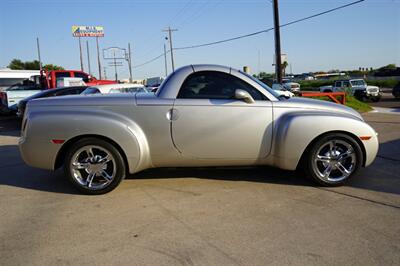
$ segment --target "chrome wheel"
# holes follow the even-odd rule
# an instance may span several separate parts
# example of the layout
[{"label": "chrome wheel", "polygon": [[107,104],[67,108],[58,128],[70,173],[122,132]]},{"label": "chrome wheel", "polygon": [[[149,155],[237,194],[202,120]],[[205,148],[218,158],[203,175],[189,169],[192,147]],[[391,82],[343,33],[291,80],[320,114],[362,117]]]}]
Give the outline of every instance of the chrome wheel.
[{"label": "chrome wheel", "polygon": [[356,168],[357,159],[355,150],[352,145],[348,142],[343,140],[335,140],[333,139],[323,143],[317,150],[314,154],[312,165],[313,170],[318,176],[323,181],[332,183],[339,182],[349,177],[353,173]]},{"label": "chrome wheel", "polygon": [[116,175],[117,169],[117,165],[115,160],[111,152],[104,148],[96,145],[88,145],[80,148],[74,153],[70,162],[70,169],[72,177],[79,185],[87,189],[92,190],[99,190],[105,188],[112,183]]}]

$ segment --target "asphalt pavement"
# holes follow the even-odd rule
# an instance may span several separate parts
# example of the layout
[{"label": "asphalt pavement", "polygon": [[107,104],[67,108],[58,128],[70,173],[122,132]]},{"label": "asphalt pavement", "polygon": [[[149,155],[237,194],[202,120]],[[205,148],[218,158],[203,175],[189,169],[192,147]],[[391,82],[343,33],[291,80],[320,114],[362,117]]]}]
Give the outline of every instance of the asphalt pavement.
[{"label": "asphalt pavement", "polygon": [[247,168],[173,168],[148,170],[129,177],[113,192],[100,196],[86,196],[78,194],[65,179],[61,171],[52,172],[28,167],[22,161],[17,148],[19,121],[11,118],[0,117],[0,265],[232,265],[400,265],[400,116],[380,113],[366,113],[363,118],[379,132],[380,147],[379,154],[373,165],[364,169],[345,186],[334,188],[319,187],[289,171],[283,171],[269,167]]}]

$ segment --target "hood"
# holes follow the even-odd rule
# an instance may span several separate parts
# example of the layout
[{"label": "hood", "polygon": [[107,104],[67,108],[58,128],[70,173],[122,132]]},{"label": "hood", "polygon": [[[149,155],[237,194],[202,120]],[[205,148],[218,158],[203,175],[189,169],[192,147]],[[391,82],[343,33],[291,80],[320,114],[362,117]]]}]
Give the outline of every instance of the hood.
[{"label": "hood", "polygon": [[57,97],[34,99],[28,102],[30,107],[37,106],[105,106],[124,105],[128,104],[133,106],[135,103],[135,93],[125,93],[123,94],[100,94],[80,95],[76,95]]},{"label": "hood", "polygon": [[351,108],[344,105],[338,104],[331,102],[301,97],[292,97],[292,98],[275,103],[274,102],[274,106],[280,104],[284,105],[285,107],[307,109],[318,110],[337,113],[341,113],[345,115],[349,115],[358,119],[363,120],[362,116],[358,112]]},{"label": "hood", "polygon": [[367,85],[367,89],[379,89],[379,87],[377,86],[373,86]]}]

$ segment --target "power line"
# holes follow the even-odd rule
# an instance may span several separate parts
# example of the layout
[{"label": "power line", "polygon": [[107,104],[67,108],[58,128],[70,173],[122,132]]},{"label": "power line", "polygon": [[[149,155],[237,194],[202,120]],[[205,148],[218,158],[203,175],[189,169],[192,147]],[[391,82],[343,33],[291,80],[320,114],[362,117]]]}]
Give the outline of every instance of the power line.
[{"label": "power line", "polygon": [[[148,64],[153,62],[162,57],[166,54],[164,53],[161,54],[143,63],[136,65],[132,66],[132,68],[137,68]],[[169,50],[165,53],[169,53],[170,52]]]},{"label": "power line", "polygon": [[[251,33],[235,37],[217,41],[202,44],[186,46],[184,47],[177,47],[173,49],[175,50],[181,50],[190,49],[208,46],[214,45],[218,44],[232,41],[257,35],[271,31],[275,28],[272,27],[270,28]],[[300,22],[320,16],[329,13],[360,3],[366,1],[364,0],[359,0],[334,8],[309,16],[302,18],[283,24],[280,25],[280,27],[284,27]]]},{"label": "power line", "polygon": [[[232,41],[257,35],[271,31],[275,28],[272,27],[270,28],[251,33],[227,39],[197,45],[193,45],[189,46],[173,48],[173,50],[181,50],[190,49],[208,46],[214,45],[218,44]],[[302,18],[283,24],[280,25],[280,27],[284,27],[300,22],[320,16],[329,13],[360,3],[366,1],[364,0],[359,0],[350,3],[318,13],[313,15]],[[162,57],[166,54],[164,53],[161,54],[143,63],[133,66],[133,68],[137,68],[148,64],[153,62]],[[166,53],[170,53],[169,49]]]}]

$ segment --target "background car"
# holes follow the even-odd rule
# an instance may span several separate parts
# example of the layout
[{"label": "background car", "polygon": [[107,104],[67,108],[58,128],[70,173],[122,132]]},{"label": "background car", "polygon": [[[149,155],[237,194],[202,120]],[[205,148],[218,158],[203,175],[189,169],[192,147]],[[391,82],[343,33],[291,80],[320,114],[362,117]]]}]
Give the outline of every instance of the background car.
[{"label": "background car", "polygon": [[360,100],[364,101],[369,99],[377,103],[381,98],[382,95],[379,88],[380,87],[367,85],[363,79],[347,79],[345,80],[336,80],[333,86],[324,86],[320,87],[320,92],[342,92],[344,91],[350,93]]},{"label": "background car", "polygon": [[275,83],[272,85],[272,89],[280,95],[285,97],[287,98],[294,97],[295,95],[295,94],[286,89],[284,86],[280,84]]},{"label": "background car", "polygon": [[295,93],[295,94],[300,92],[300,84],[292,81],[291,79],[283,79],[282,81],[284,88],[293,93]]},{"label": "background car", "polygon": [[27,80],[20,84],[16,84],[3,91],[0,92],[0,113],[6,114],[13,113],[17,111],[19,101],[23,99],[39,92],[43,90],[41,87],[35,84],[28,80]]},{"label": "background car", "polygon": [[89,87],[82,92],[82,94],[96,94],[100,93],[103,94],[114,93],[118,93],[147,92],[147,91],[144,86],[145,85],[139,84],[126,83],[122,83],[120,84],[112,84],[93,86]]},{"label": "background car", "polygon": [[49,89],[45,90],[23,99],[23,100],[19,101],[18,106],[17,115],[18,117],[22,117],[25,111],[26,106],[29,101],[35,99],[50,97],[69,95],[74,95],[82,93],[87,87],[88,86],[74,86],[70,87],[65,87],[53,89]]}]

